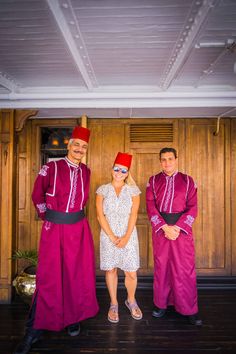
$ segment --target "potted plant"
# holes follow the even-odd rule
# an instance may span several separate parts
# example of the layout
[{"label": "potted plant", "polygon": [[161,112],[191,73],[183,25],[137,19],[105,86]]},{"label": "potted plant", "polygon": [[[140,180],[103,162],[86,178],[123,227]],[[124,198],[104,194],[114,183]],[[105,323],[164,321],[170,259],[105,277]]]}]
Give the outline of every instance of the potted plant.
[{"label": "potted plant", "polygon": [[13,253],[12,258],[12,259],[17,260],[23,260],[24,262],[24,267],[20,274],[16,276],[16,277],[13,281],[13,286],[15,287],[17,294],[21,297],[23,301],[29,304],[30,304],[36,287],[36,270],[38,258],[38,254],[37,250],[18,250]]}]

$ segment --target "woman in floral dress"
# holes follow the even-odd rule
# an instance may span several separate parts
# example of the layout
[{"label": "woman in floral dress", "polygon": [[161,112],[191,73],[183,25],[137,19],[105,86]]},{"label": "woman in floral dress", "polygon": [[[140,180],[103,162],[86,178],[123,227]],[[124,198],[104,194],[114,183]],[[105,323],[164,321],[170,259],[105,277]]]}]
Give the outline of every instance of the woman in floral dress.
[{"label": "woman in floral dress", "polygon": [[96,204],[98,220],[101,226],[100,241],[100,268],[106,272],[106,282],[110,297],[110,307],[108,313],[108,320],[113,323],[119,322],[117,294],[118,277],[117,270],[119,268],[124,271],[125,277],[125,284],[127,291],[127,299],[125,303],[134,319],[139,320],[142,318],[142,313],[135,299],[135,295],[137,284],[137,271],[139,267],[139,247],[136,226],[135,227],[140,201],[140,190],[136,185],[131,176],[129,170],[132,159],[132,155],[118,152],[111,172],[112,176],[112,182],[101,186],[97,190]]}]

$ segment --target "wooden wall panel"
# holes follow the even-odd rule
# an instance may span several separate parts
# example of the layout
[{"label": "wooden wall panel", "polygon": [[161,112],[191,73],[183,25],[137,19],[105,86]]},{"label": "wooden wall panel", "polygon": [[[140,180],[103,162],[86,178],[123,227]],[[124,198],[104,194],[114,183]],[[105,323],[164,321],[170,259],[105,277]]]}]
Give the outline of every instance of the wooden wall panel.
[{"label": "wooden wall panel", "polygon": [[[31,158],[31,121],[25,127],[18,135],[18,149],[17,172],[17,194],[18,198],[17,207],[17,222],[18,226],[17,231],[17,240],[16,249],[24,250],[27,249],[31,249],[31,238],[30,227],[31,219],[30,221],[31,199],[31,170],[30,166]],[[19,262],[18,269],[24,265]]]},{"label": "wooden wall panel", "polygon": [[149,267],[149,235],[148,230],[149,232],[149,226],[146,222],[146,224],[142,224],[139,220],[137,223],[137,231],[139,239],[140,259],[140,268],[143,270],[147,272]]},{"label": "wooden wall panel", "polygon": [[13,217],[15,208],[14,199],[14,184],[15,180],[14,161],[14,145],[15,141],[14,128],[14,114],[12,110],[0,110],[0,147],[1,156],[0,161],[1,165],[0,194],[0,303],[8,303],[11,299],[11,281],[12,265],[10,260],[9,260],[12,254],[12,236],[14,232],[14,226]]},{"label": "wooden wall panel", "polygon": [[231,206],[230,204],[231,209],[231,213],[232,241],[232,254],[231,258],[232,262],[232,275],[236,276],[236,119],[234,118],[235,119],[231,119],[231,149],[232,149],[229,155],[232,163],[231,164],[231,174],[230,178],[231,184]]},{"label": "wooden wall panel", "polygon": [[[219,136],[213,136],[216,126],[216,119],[173,119],[174,125],[174,139],[173,146],[177,148],[179,153],[179,169],[193,176],[198,183],[199,197],[199,216],[194,226],[196,249],[196,261],[199,275],[236,275],[236,208],[236,134],[236,119],[222,119]],[[31,201],[31,194],[35,178],[40,166],[40,130],[42,126],[73,126],[78,123],[76,119],[40,120],[28,121],[24,129],[24,122],[36,111],[24,111],[2,110],[0,114],[0,132],[1,136],[0,153],[0,190],[1,194],[0,203],[1,226],[0,233],[0,302],[9,302],[11,297],[12,265],[9,259],[13,250],[17,248],[37,248],[42,223],[36,217],[35,211]],[[132,171],[135,178],[142,191],[140,212],[137,225],[140,236],[141,274],[152,274],[153,261],[152,256],[151,229],[145,213],[145,187],[149,176],[159,171],[158,153],[160,148],[170,144],[136,143],[132,145],[129,141],[129,124],[165,121],[158,119],[97,119],[88,121],[92,129],[88,161],[92,171],[91,190],[88,211],[96,246],[97,268],[99,264],[99,227],[96,219],[95,206],[95,190],[101,184],[110,181],[110,169],[117,151],[131,151],[134,155],[134,161]],[[16,146],[14,130],[18,132],[18,143]]]},{"label": "wooden wall panel", "polygon": [[88,206],[88,215],[89,221],[93,234],[95,247],[96,261],[96,266],[98,270],[98,274],[100,274],[99,269],[99,243],[100,227],[97,220],[95,202],[97,188],[102,184],[109,183],[111,180],[111,171],[117,152],[124,150],[124,123],[116,120],[103,120],[99,119],[90,121],[89,126],[91,130],[91,138],[89,146],[88,166],[91,168],[91,177],[90,194]]},{"label": "wooden wall panel", "polygon": [[[196,262],[199,275],[230,275],[236,273],[236,225],[234,219],[229,219],[236,210],[235,198],[236,182],[236,167],[229,161],[236,158],[236,120],[231,120],[231,134],[229,121],[225,118],[221,123],[220,134],[216,137],[212,134],[216,127],[216,119],[172,119],[165,120],[155,119],[90,119],[87,124],[91,130],[91,138],[88,155],[88,164],[91,169],[91,179],[90,196],[87,211],[94,238],[96,255],[97,274],[102,274],[99,270],[99,235],[100,229],[96,218],[95,199],[95,193],[98,186],[111,180],[110,170],[118,151],[130,151],[134,156],[132,167],[132,174],[142,192],[140,210],[137,224],[140,240],[141,269],[139,274],[146,275],[151,275],[153,266],[151,228],[146,214],[145,195],[146,184],[150,176],[159,171],[159,149],[165,146],[172,146],[177,148],[179,155],[179,170],[192,175],[198,184],[199,196],[199,215],[194,226],[196,249]],[[19,143],[21,147],[18,154],[20,171],[26,171],[26,177],[20,176],[19,201],[18,244],[27,247],[37,247],[42,223],[36,217],[35,211],[31,202],[31,194],[33,183],[40,166],[40,130],[42,126],[75,125],[75,120],[54,120],[35,120],[27,123],[28,132],[24,132]],[[149,122],[174,122],[174,143],[129,143],[129,124]],[[230,203],[230,178],[231,180],[231,206]],[[231,138],[232,158],[230,154],[230,140]],[[29,145],[25,145],[25,139]]]},{"label": "wooden wall panel", "polygon": [[155,152],[150,148],[146,148],[144,149],[141,148],[137,149],[130,149],[130,151],[133,155],[132,173],[135,180],[141,191],[140,201],[140,205],[137,224],[141,259],[141,267],[139,271],[139,275],[151,274],[153,267],[152,237],[152,231],[151,227],[146,211],[146,186],[149,179],[151,175],[158,173],[160,169],[159,164],[159,152],[157,148]]},{"label": "wooden wall panel", "polygon": [[229,125],[227,121],[222,123],[219,135],[214,137],[213,133],[215,130],[215,120],[200,120],[186,120],[187,126],[186,153],[187,151],[186,160],[187,171],[194,179],[198,186],[199,211],[197,219],[194,225],[195,242],[197,259],[196,264],[200,274],[207,274],[226,275],[230,274],[230,243],[229,212],[229,183],[229,173],[228,175],[229,165],[225,160],[229,153],[227,142],[229,142]]},{"label": "wooden wall panel", "polygon": [[[95,186],[105,182],[107,178],[104,173],[105,166],[113,162],[111,157],[119,150],[115,137],[119,136],[121,147],[123,143],[122,138],[123,125],[124,126],[125,142],[124,151],[130,151],[133,155],[133,160],[131,172],[142,192],[140,210],[137,224],[139,231],[141,260],[142,266],[140,274],[152,274],[153,261],[152,254],[151,228],[146,214],[145,195],[146,183],[151,175],[159,172],[159,151],[162,147],[171,146],[177,149],[179,157],[179,170],[192,175],[198,184],[199,204],[199,214],[194,227],[196,251],[196,263],[199,275],[231,275],[231,254],[230,208],[229,202],[230,192],[228,187],[230,178],[229,171],[230,162],[228,158],[229,154],[229,121],[224,120],[221,126],[220,133],[217,137],[213,135],[216,125],[216,119],[199,119],[191,120],[186,119],[164,120],[156,119],[155,122],[174,122],[174,139],[172,143],[161,143],[141,142],[129,143],[129,124],[142,124],[151,122],[153,125],[154,119],[137,120],[133,119],[118,121],[106,120],[90,120],[90,128],[95,131],[96,141],[91,143],[89,160],[92,168],[92,180],[96,181],[91,189],[91,198],[94,198]],[[95,237],[97,258],[98,263],[99,227],[92,210],[93,206],[90,206],[91,213],[90,220]],[[103,150],[104,140],[108,151]],[[98,154],[104,155],[103,162]]]}]

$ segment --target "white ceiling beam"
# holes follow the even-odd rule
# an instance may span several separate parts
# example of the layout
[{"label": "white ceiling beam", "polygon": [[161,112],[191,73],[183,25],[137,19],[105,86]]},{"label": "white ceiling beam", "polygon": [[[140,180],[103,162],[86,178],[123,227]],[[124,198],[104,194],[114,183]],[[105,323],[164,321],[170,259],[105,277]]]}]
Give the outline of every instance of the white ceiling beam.
[{"label": "white ceiling beam", "polygon": [[1,73],[0,74],[0,85],[12,92],[16,92],[19,91],[19,85],[18,85],[12,80],[8,78],[5,74]]},{"label": "white ceiling beam", "polygon": [[208,97],[202,91],[202,95],[198,95],[195,97],[190,97],[187,99],[186,95],[181,97],[182,96],[163,97],[163,96],[135,98],[136,97],[109,97],[89,97],[77,97],[65,99],[65,97],[50,98],[45,96],[23,98],[22,95],[13,93],[8,95],[0,94],[0,108],[57,108],[113,108],[124,109],[141,108],[154,108],[158,109],[163,108],[171,108],[179,107],[177,108],[199,107],[199,108],[206,107],[206,108],[213,107],[222,107],[229,108],[236,107],[236,93],[228,94],[227,98],[219,92],[216,96]]},{"label": "white ceiling beam", "polygon": [[193,91],[188,90],[184,91],[177,90],[179,91],[155,92],[133,92],[129,90],[124,90],[121,92],[115,92],[107,91],[101,92],[97,91],[89,92],[80,92],[76,91],[72,92],[66,92],[62,90],[62,92],[56,92],[43,90],[40,92],[35,92],[29,88],[26,93],[22,91],[9,94],[0,94],[0,99],[6,98],[16,100],[48,100],[60,100],[69,101],[74,99],[83,100],[113,100],[133,100],[158,99],[162,100],[175,99],[184,99],[188,100],[195,99],[219,99],[236,98],[236,90],[227,91],[223,88],[215,91],[204,90],[203,86],[201,89],[197,89]]},{"label": "white ceiling beam", "polygon": [[119,108],[118,111],[118,117],[121,118],[130,118],[132,115],[132,108]]},{"label": "white ceiling beam", "polygon": [[[86,85],[89,90],[94,90],[92,89],[98,85],[94,84],[91,79],[92,69],[90,76],[89,74],[83,60],[70,29],[70,28],[62,11],[58,0],[47,0],[48,5],[54,17],[68,47],[75,63]],[[79,33],[78,36],[81,42],[81,33],[79,28],[78,21],[74,18],[73,23],[76,24],[76,28]],[[70,11],[73,11],[69,0],[64,2],[66,2]],[[90,66],[90,62],[86,64]],[[96,81],[95,78],[93,81]],[[83,49],[85,49],[84,47],[83,45]]]},{"label": "white ceiling beam", "polygon": [[[193,43],[199,32],[203,24],[207,19],[211,10],[216,4],[220,0],[204,0],[202,5],[196,15],[194,19],[190,17],[189,22],[191,19],[192,25],[188,31],[188,34],[184,38],[184,33],[189,26],[185,26],[180,41],[177,46],[176,51],[170,59],[167,68],[170,67],[167,69],[162,81],[161,86],[164,90],[167,90],[182,68],[189,54],[193,47]],[[180,44],[182,41],[182,45]]]}]

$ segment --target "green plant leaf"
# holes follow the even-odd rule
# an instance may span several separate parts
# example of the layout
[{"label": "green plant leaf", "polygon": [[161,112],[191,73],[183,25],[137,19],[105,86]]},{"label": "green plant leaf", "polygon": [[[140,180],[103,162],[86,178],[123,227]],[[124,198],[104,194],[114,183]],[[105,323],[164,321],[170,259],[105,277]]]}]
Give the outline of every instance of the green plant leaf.
[{"label": "green plant leaf", "polygon": [[38,251],[35,249],[31,250],[18,250],[13,252],[12,259],[19,260],[19,259],[23,259],[29,262],[30,265],[37,266],[38,258]]}]

